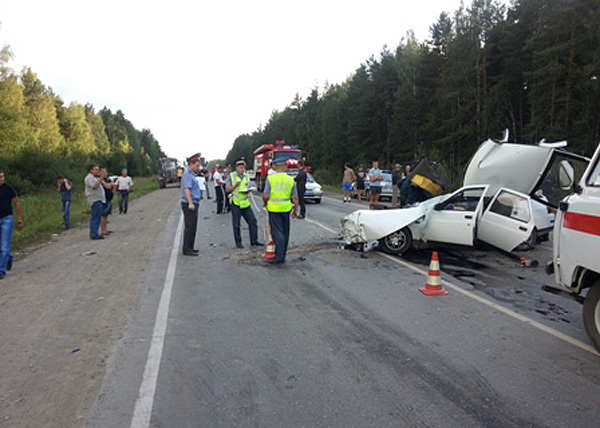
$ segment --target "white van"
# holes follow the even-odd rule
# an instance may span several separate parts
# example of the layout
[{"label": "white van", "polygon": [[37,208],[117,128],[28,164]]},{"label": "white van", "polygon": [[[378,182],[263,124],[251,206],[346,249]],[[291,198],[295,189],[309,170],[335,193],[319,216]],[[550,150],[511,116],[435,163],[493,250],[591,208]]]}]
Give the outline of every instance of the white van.
[{"label": "white van", "polygon": [[559,172],[559,182],[562,189],[573,189],[573,193],[566,197],[560,202],[555,222],[553,239],[554,253],[553,260],[546,270],[549,274],[554,273],[557,283],[578,295],[587,289],[587,293],[584,300],[583,313],[585,327],[596,348],[600,351],[600,144],[580,181],[576,183],[573,172],[569,165],[565,164]]}]

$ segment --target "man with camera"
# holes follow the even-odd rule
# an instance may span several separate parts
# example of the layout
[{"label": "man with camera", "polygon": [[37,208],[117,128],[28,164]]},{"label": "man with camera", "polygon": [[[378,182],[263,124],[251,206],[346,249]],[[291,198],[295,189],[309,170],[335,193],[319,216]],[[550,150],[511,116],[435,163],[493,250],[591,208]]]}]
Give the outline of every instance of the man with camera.
[{"label": "man with camera", "polygon": [[103,180],[106,176],[106,170],[100,171],[99,165],[91,165],[89,168],[89,174],[84,178],[85,194],[91,209],[90,226],[90,239],[97,240],[105,239],[99,232],[102,214],[103,212],[103,207],[106,202],[104,188],[102,184]]},{"label": "man with camera", "polygon": [[63,218],[64,226],[67,231],[70,227],[70,210],[72,202],[72,182],[62,175],[57,178],[57,192],[61,194],[61,202]]}]

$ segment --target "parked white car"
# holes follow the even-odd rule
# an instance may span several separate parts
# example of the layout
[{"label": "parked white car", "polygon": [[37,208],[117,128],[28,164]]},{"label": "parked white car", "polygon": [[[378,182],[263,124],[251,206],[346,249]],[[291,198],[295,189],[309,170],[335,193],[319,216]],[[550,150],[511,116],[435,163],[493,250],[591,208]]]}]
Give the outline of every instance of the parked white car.
[{"label": "parked white car", "polygon": [[[311,173],[307,173],[306,192],[305,190],[304,199],[307,200],[313,201],[317,204],[321,203],[322,198],[323,194],[322,186],[315,180]],[[296,178],[297,172],[287,174],[294,178]]]},{"label": "parked white car", "polygon": [[307,173],[306,191],[304,195],[304,200],[311,200],[318,204],[321,202],[322,197],[323,193],[321,185],[318,183],[310,173]]},{"label": "parked white car", "polygon": [[343,218],[341,222],[341,230],[343,237],[348,244],[361,244],[378,240],[383,251],[389,254],[401,254],[411,248],[421,248],[433,243],[444,243],[468,246],[474,246],[477,240],[510,252],[523,243],[527,242],[535,228],[535,216],[531,198],[524,194],[510,189],[500,188],[492,198],[485,197],[489,185],[475,185],[464,187],[450,194],[442,195],[423,202],[415,206],[396,210],[358,210]]}]

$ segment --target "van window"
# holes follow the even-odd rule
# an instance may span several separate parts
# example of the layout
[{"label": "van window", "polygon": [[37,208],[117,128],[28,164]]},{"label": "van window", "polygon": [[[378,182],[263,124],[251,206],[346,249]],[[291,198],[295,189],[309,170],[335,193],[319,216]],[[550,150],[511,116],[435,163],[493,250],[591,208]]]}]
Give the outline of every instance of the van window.
[{"label": "van window", "polygon": [[587,180],[587,185],[590,186],[596,187],[600,187],[600,158],[596,160],[596,164],[593,169]]}]

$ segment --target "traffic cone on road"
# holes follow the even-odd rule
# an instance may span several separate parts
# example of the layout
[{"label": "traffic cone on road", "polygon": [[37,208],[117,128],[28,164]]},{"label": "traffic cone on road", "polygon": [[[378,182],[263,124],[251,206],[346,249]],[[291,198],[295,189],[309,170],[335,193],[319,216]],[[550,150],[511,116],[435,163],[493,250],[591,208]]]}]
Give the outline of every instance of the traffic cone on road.
[{"label": "traffic cone on road", "polygon": [[427,282],[424,288],[419,289],[423,294],[428,295],[447,295],[448,293],[443,287],[441,281],[439,262],[438,253],[434,251],[431,259]]},{"label": "traffic cone on road", "polygon": [[276,257],[275,252],[275,245],[273,240],[271,239],[270,238],[267,244],[265,253],[263,256],[263,258],[268,260],[273,259]]}]

